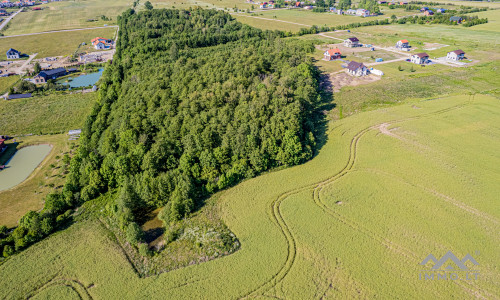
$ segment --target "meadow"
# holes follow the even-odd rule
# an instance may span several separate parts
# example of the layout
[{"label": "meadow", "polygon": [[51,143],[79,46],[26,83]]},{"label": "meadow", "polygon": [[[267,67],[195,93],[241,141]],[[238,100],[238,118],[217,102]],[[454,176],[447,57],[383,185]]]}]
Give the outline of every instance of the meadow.
[{"label": "meadow", "polygon": [[46,96],[39,96],[23,99],[17,99],[6,101],[0,101],[0,126],[2,134],[10,135],[33,134],[45,134],[66,132],[71,129],[77,129],[82,127],[86,116],[90,113],[92,105],[96,98],[96,93],[76,94],[53,94]]},{"label": "meadow", "polygon": [[[428,100],[411,101],[391,108],[366,112],[333,123],[326,143],[314,159],[303,165],[263,175],[220,193],[219,207],[224,221],[241,241],[241,249],[226,257],[155,276],[141,278],[135,273],[123,251],[100,221],[90,219],[77,223],[4,262],[0,267],[0,284],[10,289],[1,291],[2,298],[18,298],[47,295],[49,289],[58,293],[68,292],[64,286],[70,286],[83,298],[171,298],[238,298],[242,297],[313,298],[381,297],[386,298],[467,298],[476,297],[493,298],[500,293],[496,280],[500,274],[495,266],[500,252],[497,232],[500,228],[500,216],[495,191],[499,159],[495,154],[500,136],[495,117],[500,111],[498,98],[479,94],[474,96],[457,96]],[[468,253],[472,254],[480,264],[481,280],[471,281],[464,280],[433,282],[419,280],[420,263],[430,252],[439,257],[451,249],[460,259]]]},{"label": "meadow", "polygon": [[19,79],[19,76],[11,76],[7,77],[0,77],[0,95],[4,95],[5,93],[9,91],[10,87],[16,83]]},{"label": "meadow", "polygon": [[[113,1],[87,0],[78,0],[74,1],[69,1],[51,2],[45,5],[40,5],[45,9],[38,11],[29,10],[19,14],[13,19],[10,22],[7,29],[3,31],[4,35],[14,35],[49,31],[80,28],[97,27],[107,24],[112,25],[116,24],[116,17],[127,8],[131,6],[132,1],[124,0]],[[101,20],[102,14],[112,20]],[[96,19],[96,21],[88,22],[89,19]]]},{"label": "meadow", "polygon": [[[25,54],[31,54],[38,53],[37,58],[41,58],[55,56],[63,56],[72,55],[78,48],[81,43],[85,42],[87,45],[91,43],[91,39],[97,37],[114,38],[117,29],[114,26],[109,28],[105,28],[88,30],[65,32],[46,33],[34,35],[13,37],[4,37],[0,38],[0,59],[6,59],[6,52],[9,48],[13,48]],[[87,47],[86,50],[90,52],[97,51],[92,47]]]}]

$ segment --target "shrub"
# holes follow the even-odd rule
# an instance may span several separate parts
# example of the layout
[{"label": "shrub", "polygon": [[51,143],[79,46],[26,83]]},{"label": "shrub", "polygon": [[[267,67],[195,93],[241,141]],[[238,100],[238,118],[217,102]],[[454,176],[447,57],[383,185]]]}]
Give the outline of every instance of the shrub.
[{"label": "shrub", "polygon": [[151,255],[151,252],[147,243],[140,243],[138,249],[139,249],[139,253],[143,256],[147,256]]},{"label": "shrub", "polygon": [[138,224],[134,222],[131,222],[127,227],[126,233],[126,237],[129,242],[133,245],[137,245],[138,243],[143,241],[143,235],[144,235],[142,230]]}]

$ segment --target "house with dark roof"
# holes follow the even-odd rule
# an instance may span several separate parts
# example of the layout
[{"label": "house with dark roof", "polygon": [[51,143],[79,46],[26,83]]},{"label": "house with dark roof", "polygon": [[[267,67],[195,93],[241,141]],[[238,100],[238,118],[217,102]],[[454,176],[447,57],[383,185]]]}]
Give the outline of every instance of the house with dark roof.
[{"label": "house with dark roof", "polygon": [[429,55],[426,53],[417,53],[413,55],[412,55],[410,60],[411,60],[412,63],[419,64],[423,64],[427,63],[429,59]]},{"label": "house with dark roof", "polygon": [[19,59],[20,57],[20,52],[12,48],[10,48],[6,53],[7,59]]},{"label": "house with dark roof", "polygon": [[436,12],[439,13],[445,13],[446,9],[442,8],[438,8]]},{"label": "house with dark roof", "polygon": [[434,15],[434,12],[431,10],[426,10],[424,13],[425,16],[430,16]]},{"label": "house with dark roof", "polygon": [[355,48],[353,47],[358,47],[360,46],[359,41],[359,39],[355,37],[352,37],[345,40],[344,41],[344,46],[346,47]]},{"label": "house with dark roof", "polygon": [[339,59],[341,58],[341,51],[337,48],[333,49],[329,49],[324,52],[324,59],[329,61]]},{"label": "house with dark roof", "polygon": [[401,40],[396,43],[396,48],[399,49],[405,49],[409,48],[409,41],[405,39]]},{"label": "house with dark roof", "polygon": [[359,63],[351,60],[347,66],[347,72],[352,75],[357,76],[364,76],[370,73],[368,69],[363,63]]},{"label": "house with dark roof", "polygon": [[460,23],[464,20],[461,17],[457,16],[454,16],[450,17],[449,21],[452,22]]},{"label": "house with dark roof", "polygon": [[458,61],[464,59],[465,53],[463,50],[457,49],[459,50],[452,51],[447,53],[447,60]]},{"label": "house with dark roof", "polygon": [[424,12],[428,10],[430,9],[427,7],[423,7],[419,10],[422,12]]},{"label": "house with dark roof", "polygon": [[45,83],[50,79],[56,79],[67,74],[67,72],[65,68],[60,67],[55,69],[41,71],[40,73],[33,78],[34,83],[38,84],[41,83]]}]

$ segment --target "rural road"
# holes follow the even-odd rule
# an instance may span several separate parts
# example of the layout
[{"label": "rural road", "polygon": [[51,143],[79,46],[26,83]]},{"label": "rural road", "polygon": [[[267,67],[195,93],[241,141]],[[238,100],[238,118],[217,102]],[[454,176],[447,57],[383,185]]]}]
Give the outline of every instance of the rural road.
[{"label": "rural road", "polygon": [[22,11],[22,8],[21,8],[6,19],[5,20],[1,25],[0,23],[0,30],[2,30],[10,21],[12,19],[20,12]]},{"label": "rural road", "polygon": [[232,15],[236,15],[246,17],[259,19],[266,20],[274,21],[279,22],[287,23],[302,26],[310,27],[313,25],[310,25],[298,23],[287,21],[275,19],[266,18],[254,16],[250,16],[236,13],[232,13]]},{"label": "rural road", "polygon": [[22,66],[17,68],[17,72],[14,73],[18,74],[22,74],[23,70],[28,66],[31,61],[36,57],[38,53],[36,53],[31,55],[30,55],[28,60],[26,60]]},{"label": "rural road", "polygon": [[119,26],[117,25],[111,25],[109,26],[94,27],[84,28],[71,29],[61,30],[49,31],[33,33],[5,36],[0,37],[1,38],[19,37],[26,36],[36,35],[43,34],[51,33],[64,32],[79,31],[86,30],[90,30],[108,28],[116,28]]}]

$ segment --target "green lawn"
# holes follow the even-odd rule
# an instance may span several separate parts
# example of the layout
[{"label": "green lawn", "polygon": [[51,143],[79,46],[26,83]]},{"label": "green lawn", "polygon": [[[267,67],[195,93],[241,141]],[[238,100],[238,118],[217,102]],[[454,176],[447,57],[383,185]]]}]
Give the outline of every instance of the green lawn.
[{"label": "green lawn", "polygon": [[[91,39],[100,36],[106,38],[114,38],[117,29],[113,27],[109,28],[97,29],[66,32],[47,33],[27,36],[0,38],[0,59],[6,59],[6,54],[5,53],[9,48],[13,48],[25,54],[29,54],[38,53],[37,58],[72,55],[83,41],[88,45],[91,43]],[[85,48],[88,51],[97,51],[93,48],[89,46]]]},{"label": "green lawn", "polygon": [[10,87],[16,83],[19,79],[19,76],[10,76],[8,77],[0,77],[0,96],[4,94],[9,91]]},{"label": "green lawn", "polygon": [[[13,35],[48,31],[68,29],[93,27],[102,26],[105,24],[111,25],[116,24],[116,17],[123,11],[131,5],[132,1],[124,0],[118,0],[114,1],[108,0],[75,0],[71,1],[51,2],[49,4],[41,5],[44,9],[40,11],[34,11],[30,10],[18,14],[15,18],[10,21],[8,29],[3,32],[6,35]],[[109,21],[101,20],[100,15],[104,15],[113,20]],[[95,22],[87,22],[88,19],[99,19]]]},{"label": "green lawn", "polygon": [[0,101],[0,126],[3,134],[12,135],[33,133],[36,134],[41,134],[64,132],[68,130],[81,128],[84,122],[85,118],[91,110],[92,104],[95,101],[96,93],[88,93],[86,94],[55,94],[47,96],[39,96],[31,98]]},{"label": "green lawn", "polygon": [[[328,142],[314,159],[306,164],[254,178],[222,193],[219,203],[224,221],[242,243],[241,249],[229,256],[155,276],[139,278],[108,230],[98,221],[82,221],[13,257],[0,266],[0,285],[10,287],[0,292],[2,298],[22,298],[44,292],[46,285],[57,286],[56,293],[63,293],[62,286],[70,284],[83,298],[164,298],[175,299],[198,298],[219,299],[263,296],[268,298],[301,299],[322,295],[328,298],[467,298],[476,297],[493,298],[500,293],[496,279],[500,274],[496,266],[500,251],[497,233],[500,229],[500,214],[496,194],[500,160],[496,154],[500,137],[496,116],[500,113],[499,99],[477,95],[409,102],[392,108],[362,113],[333,123],[328,135]],[[461,259],[469,252],[477,259],[482,279],[468,282],[462,279],[456,281],[428,282],[418,280],[421,261],[430,253],[440,257],[450,250]],[[379,124],[385,124],[391,135],[381,133]]]}]

